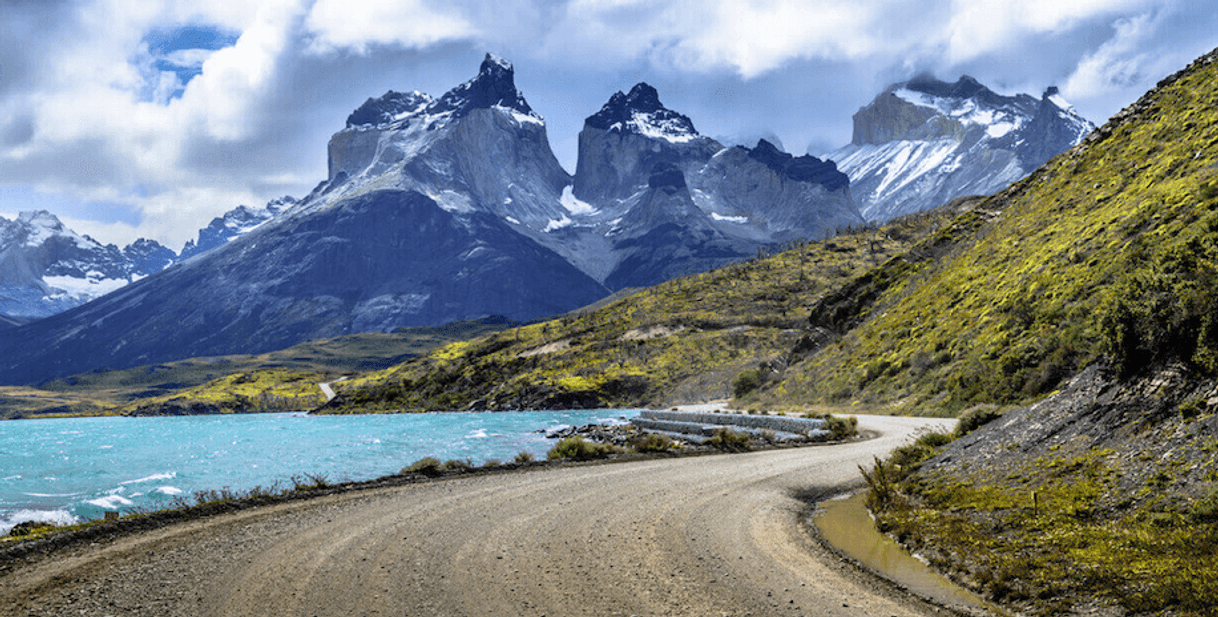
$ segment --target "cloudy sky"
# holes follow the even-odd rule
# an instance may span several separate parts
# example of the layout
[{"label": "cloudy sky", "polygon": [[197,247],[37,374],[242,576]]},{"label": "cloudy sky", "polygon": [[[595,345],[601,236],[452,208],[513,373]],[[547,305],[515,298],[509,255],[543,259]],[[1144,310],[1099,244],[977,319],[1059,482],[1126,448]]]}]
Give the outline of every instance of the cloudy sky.
[{"label": "cloudy sky", "polygon": [[1218,45],[1218,8],[1205,0],[608,0],[0,0],[0,214],[10,217],[23,210],[48,208],[76,230],[121,245],[145,235],[176,249],[213,217],[239,204],[258,205],[283,194],[302,196],[326,176],[326,142],[359,103],[390,89],[440,94],[473,76],[488,50],[514,62],[518,89],[546,120],[552,146],[563,165],[574,171],[577,131],[612,93],[644,80],[658,88],[663,103],[691,117],[701,133],[730,140],[775,135],[790,153],[823,152],[850,141],[851,115],[888,84],[928,71],[947,81],[968,73],[1003,94],[1033,93],[1056,84],[1081,113],[1098,124],[1187,63]]}]

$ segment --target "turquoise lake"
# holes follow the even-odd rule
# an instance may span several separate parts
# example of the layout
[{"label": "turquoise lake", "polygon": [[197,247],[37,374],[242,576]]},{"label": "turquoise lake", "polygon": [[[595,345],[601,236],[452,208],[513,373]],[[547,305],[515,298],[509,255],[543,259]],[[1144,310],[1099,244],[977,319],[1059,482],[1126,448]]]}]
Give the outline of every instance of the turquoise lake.
[{"label": "turquoise lake", "polygon": [[190,498],[195,491],[228,488],[241,491],[258,486],[291,487],[293,476],[318,475],[334,481],[369,479],[394,473],[424,456],[466,460],[479,464],[491,459],[509,461],[522,450],[542,458],[555,441],[536,431],[624,420],[637,415],[638,410],[598,410],[590,411],[311,416],[301,413],[147,418],[115,417],[0,421],[0,535],[22,520],[42,520],[61,524],[104,516],[104,512],[168,507],[176,496]]}]

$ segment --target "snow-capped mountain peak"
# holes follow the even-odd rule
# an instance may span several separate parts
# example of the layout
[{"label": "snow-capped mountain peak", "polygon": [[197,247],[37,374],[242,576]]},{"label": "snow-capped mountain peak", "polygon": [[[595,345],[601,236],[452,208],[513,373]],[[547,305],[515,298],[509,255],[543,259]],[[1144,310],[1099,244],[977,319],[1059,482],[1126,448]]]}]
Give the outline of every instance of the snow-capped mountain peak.
[{"label": "snow-capped mountain peak", "polygon": [[1027,94],[999,95],[967,75],[950,84],[925,75],[892,85],[855,114],[853,143],[828,155],[850,178],[851,191],[866,218],[877,221],[934,207],[961,195],[991,193],[1024,176],[1055,155],[1078,142],[1095,127],[1079,115],[1061,97],[1056,87],[1049,87],[1039,99]]},{"label": "snow-capped mountain peak", "polygon": [[378,98],[369,98],[347,118],[346,124],[347,128],[366,126],[386,126],[398,122],[419,112],[435,101],[430,95],[416,91],[408,93],[401,93],[390,90],[384,95]]},{"label": "snow-capped mountain peak", "polygon": [[586,120],[586,125],[613,133],[632,133],[676,143],[685,143],[700,137],[691,120],[686,116],[664,107],[660,101],[656,89],[645,82],[639,82],[628,93],[616,92],[600,111]]},{"label": "snow-capped mountain peak", "polygon": [[517,90],[514,83],[514,68],[510,62],[488,53],[480,66],[478,76],[449,91],[443,96],[426,107],[424,113],[431,116],[450,114],[458,119],[474,109],[497,108],[516,112],[540,120],[540,116],[535,113],[524,98]]},{"label": "snow-capped mountain peak", "polygon": [[179,260],[184,260],[199,254],[209,251],[250,232],[274,218],[288,208],[299,202],[289,195],[271,201],[261,208],[255,208],[244,205],[240,205],[219,217],[214,218],[207,227],[200,229],[196,240],[188,240],[180,253]]},{"label": "snow-capped mountain peak", "polygon": [[20,212],[15,220],[0,219],[0,313],[21,320],[42,318],[79,305],[165,267],[173,262],[175,255],[173,251],[151,240],[140,239],[121,250],[112,244],[104,245],[67,227],[54,215],[44,210]]}]

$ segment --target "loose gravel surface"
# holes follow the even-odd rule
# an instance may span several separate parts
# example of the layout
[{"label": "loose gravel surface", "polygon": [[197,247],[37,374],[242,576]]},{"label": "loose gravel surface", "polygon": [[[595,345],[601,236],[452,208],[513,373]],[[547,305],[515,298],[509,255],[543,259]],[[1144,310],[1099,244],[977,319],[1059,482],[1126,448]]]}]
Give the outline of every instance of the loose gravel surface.
[{"label": "loose gravel surface", "polygon": [[858,467],[908,441],[918,430],[949,425],[944,420],[861,416],[860,429],[878,434],[874,439],[839,445],[602,465],[572,466],[522,473],[476,476],[331,496],[212,517],[60,551],[17,568],[0,579],[0,615],[169,616],[569,616],[660,615],[743,616],[755,615],[902,616],[944,614],[848,567],[816,544],[803,523],[809,505],[798,496],[825,495],[858,483]]}]

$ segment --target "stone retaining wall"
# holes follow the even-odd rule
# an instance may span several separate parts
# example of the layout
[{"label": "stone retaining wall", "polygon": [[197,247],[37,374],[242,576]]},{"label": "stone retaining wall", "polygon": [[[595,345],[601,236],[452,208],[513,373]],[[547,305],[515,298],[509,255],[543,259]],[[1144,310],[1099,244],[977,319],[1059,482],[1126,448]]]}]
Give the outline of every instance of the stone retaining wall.
[{"label": "stone retaining wall", "polygon": [[822,430],[824,420],[817,419],[776,416],[668,411],[646,410],[640,413],[639,417],[645,419],[698,424],[707,424],[742,427],[795,433]]}]

